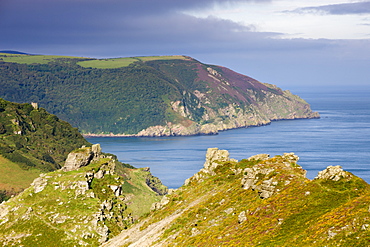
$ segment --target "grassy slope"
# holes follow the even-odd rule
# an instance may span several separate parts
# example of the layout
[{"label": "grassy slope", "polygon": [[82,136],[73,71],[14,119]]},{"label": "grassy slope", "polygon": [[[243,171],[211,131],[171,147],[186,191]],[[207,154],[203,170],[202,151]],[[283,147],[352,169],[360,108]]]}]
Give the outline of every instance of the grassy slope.
[{"label": "grassy slope", "polygon": [[0,57],[3,61],[7,62],[25,64],[46,64],[50,62],[54,61],[58,59],[89,59],[87,58],[68,56],[48,55],[32,55],[14,54],[0,53]]},{"label": "grassy slope", "polygon": [[0,155],[0,190],[5,190],[11,192],[13,191],[17,193],[28,187],[35,178],[38,177],[41,171],[37,169],[32,169],[26,170],[22,169],[19,165],[5,158]]},{"label": "grassy slope", "polygon": [[[26,246],[78,246],[83,245],[98,246],[99,237],[98,230],[105,224],[109,229],[109,236],[112,237],[131,224],[131,219],[136,219],[149,211],[151,204],[158,201],[160,197],[153,192],[144,182],[148,172],[141,169],[134,169],[121,166],[119,162],[116,162],[116,172],[107,172],[103,178],[92,178],[91,186],[83,193],[79,192],[82,184],[86,182],[87,174],[94,174],[113,162],[110,158],[103,158],[85,167],[73,171],[65,172],[60,170],[45,174],[43,178],[47,180],[47,184],[43,190],[36,193],[33,186],[27,189],[22,193],[6,202],[0,210],[13,209],[7,214],[0,215],[0,243],[7,244],[14,244]],[[112,192],[111,185],[122,186],[122,195],[118,196]],[[111,210],[101,205],[108,201],[112,206]]]},{"label": "grassy slope", "polygon": [[146,57],[127,57],[123,58],[105,59],[97,59],[79,62],[77,64],[83,67],[88,68],[88,67],[102,69],[110,69],[117,68],[126,67],[135,62],[141,61],[146,62],[146,61],[163,60],[171,60],[176,59],[185,60],[186,58],[182,56],[150,56]]},{"label": "grassy slope", "polygon": [[[157,71],[147,66],[114,69],[105,71],[100,69],[85,68],[75,65],[76,61],[69,63],[59,61],[48,65],[38,64],[27,65],[21,64],[3,64],[1,74],[0,85],[4,87],[4,96],[9,100],[17,102],[37,102],[61,118],[80,128],[83,133],[135,133],[152,125],[164,124],[165,110],[168,106],[162,100],[163,95],[169,94],[175,97],[181,97],[180,93]],[[105,107],[103,111],[96,105]],[[31,96],[29,89],[33,92]],[[13,73],[17,74],[16,79]],[[70,93],[65,94],[66,90]]]}]

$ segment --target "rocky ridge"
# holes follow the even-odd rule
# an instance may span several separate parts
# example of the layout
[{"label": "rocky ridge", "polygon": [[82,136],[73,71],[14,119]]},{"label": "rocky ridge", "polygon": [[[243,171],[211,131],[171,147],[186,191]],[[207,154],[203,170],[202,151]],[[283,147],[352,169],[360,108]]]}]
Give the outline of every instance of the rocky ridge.
[{"label": "rocky ridge", "polygon": [[293,152],[271,157],[265,153],[238,161],[230,158],[227,151],[211,147],[207,152],[204,167],[197,173],[186,181],[183,186],[164,197],[161,202],[154,205],[151,214],[103,245],[112,247],[123,246],[264,246],[367,246],[370,239],[370,223],[369,210],[370,188],[366,182],[350,173],[342,170],[339,166],[326,168],[312,181],[305,177],[306,172],[297,163],[299,159]]}]

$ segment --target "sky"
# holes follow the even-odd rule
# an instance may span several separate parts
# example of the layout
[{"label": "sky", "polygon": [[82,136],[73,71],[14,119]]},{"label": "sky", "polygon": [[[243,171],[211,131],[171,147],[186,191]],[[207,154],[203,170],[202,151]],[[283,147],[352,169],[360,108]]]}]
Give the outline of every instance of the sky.
[{"label": "sky", "polygon": [[204,63],[224,66],[263,82],[274,84],[284,89],[334,87],[357,87],[370,86],[370,1],[350,0],[189,0],[0,0],[0,50],[12,50],[35,54],[79,56],[97,58],[107,58],[161,55],[185,55],[190,56]]}]

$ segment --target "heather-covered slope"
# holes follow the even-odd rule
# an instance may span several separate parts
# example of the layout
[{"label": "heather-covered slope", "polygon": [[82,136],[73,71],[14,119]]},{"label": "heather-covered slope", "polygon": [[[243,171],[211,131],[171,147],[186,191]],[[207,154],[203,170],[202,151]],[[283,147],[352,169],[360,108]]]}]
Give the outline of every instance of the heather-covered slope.
[{"label": "heather-covered slope", "polygon": [[308,104],[298,97],[273,85],[263,83],[223,67],[204,64],[192,58],[184,56],[143,57],[108,59],[95,59],[72,57],[24,55],[14,54],[0,54],[0,97],[17,102],[37,102],[47,110],[77,127],[85,134],[115,134],[147,136],[210,134],[227,129],[268,124],[273,120],[319,117],[318,113],[312,112]]},{"label": "heather-covered slope", "polygon": [[228,151],[213,149],[208,149],[206,161],[202,170],[186,181],[185,185],[163,199],[161,203],[156,204],[155,210],[148,216],[104,245],[105,246],[369,246],[370,240],[370,227],[369,206],[370,194],[369,185],[361,179],[348,172],[344,171],[338,166],[330,167],[319,173],[317,178],[310,180],[305,177],[305,171],[297,163],[298,157],[292,153],[270,158],[266,155],[257,155],[245,160],[237,161],[229,158]]},{"label": "heather-covered slope", "polygon": [[62,166],[69,152],[78,147],[89,144],[78,131],[68,123],[51,114],[47,113],[44,108],[39,108],[36,104],[32,105],[27,103],[23,104],[14,103],[0,99],[0,195],[0,201],[11,194],[15,194],[29,186],[33,179],[37,177],[42,172],[46,172],[58,169]]}]

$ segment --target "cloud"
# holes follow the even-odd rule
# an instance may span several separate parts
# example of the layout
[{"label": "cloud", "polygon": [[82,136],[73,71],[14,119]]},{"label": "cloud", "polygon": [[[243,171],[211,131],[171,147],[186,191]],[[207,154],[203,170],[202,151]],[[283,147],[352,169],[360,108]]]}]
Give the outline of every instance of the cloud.
[{"label": "cloud", "polygon": [[[216,4],[232,4],[240,1],[190,0],[185,1],[179,0],[138,0],[132,1],[102,0],[71,0],[55,1],[35,0],[31,2],[24,0],[16,0],[11,2],[5,1],[3,12],[0,16],[0,29],[2,33],[0,40],[0,45],[4,49],[15,47],[30,47],[24,52],[33,52],[40,53],[44,51],[53,50],[60,52],[70,49],[70,55],[113,56],[130,54],[161,53],[167,53],[182,54],[190,51],[210,51],[216,49],[226,49],[233,50],[240,46],[240,41],[247,45],[256,40],[278,35],[274,33],[259,33],[253,32],[253,26],[246,26],[235,22],[214,17],[198,18],[181,13],[181,10],[192,8],[202,8]],[[78,54],[72,54],[78,50]]]},{"label": "cloud", "polygon": [[308,7],[300,8],[290,11],[283,11],[286,13],[312,14],[334,15],[359,15],[370,14],[370,4],[369,0],[364,2],[347,3],[339,4],[325,5],[314,7]]},{"label": "cloud", "polygon": [[[254,26],[214,17],[199,18],[185,14],[186,10],[210,8],[215,4],[233,4],[246,1],[195,0],[40,0],[0,0],[0,50],[16,50],[29,53],[97,57],[96,58],[156,55],[188,55],[203,62],[225,66],[244,74],[251,75],[262,81],[281,85],[298,81],[305,83],[319,82],[321,77],[325,72],[328,82],[333,76],[335,82],[353,77],[364,74],[363,79],[359,78],[355,81],[368,81],[369,76],[368,63],[370,56],[369,40],[359,41],[350,40],[344,41],[319,39],[280,39],[282,33],[268,32],[257,32]],[[342,66],[343,69],[335,69],[335,65]],[[309,75],[306,71],[312,71]],[[350,65],[351,61],[356,61]]]}]

